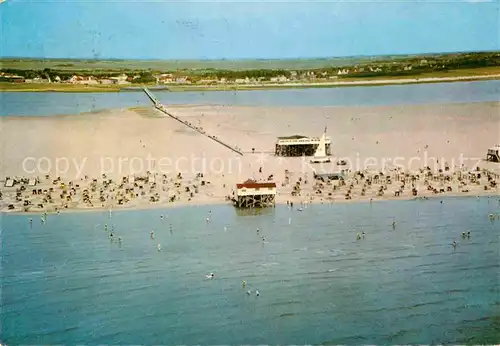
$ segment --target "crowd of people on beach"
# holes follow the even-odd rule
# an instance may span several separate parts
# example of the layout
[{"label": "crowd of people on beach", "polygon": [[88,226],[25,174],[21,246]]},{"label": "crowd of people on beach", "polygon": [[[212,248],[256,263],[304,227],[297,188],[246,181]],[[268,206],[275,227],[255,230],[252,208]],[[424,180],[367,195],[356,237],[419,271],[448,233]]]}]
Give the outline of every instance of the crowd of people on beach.
[{"label": "crowd of people on beach", "polygon": [[28,179],[20,177],[6,178],[13,181],[12,187],[6,188],[0,195],[0,202],[1,210],[24,212],[56,212],[62,210],[120,207],[126,207],[141,206],[145,204],[155,204],[181,202],[189,202],[203,190],[210,186],[211,182],[204,179],[203,173],[199,173],[192,179],[185,179],[180,172],[174,176],[160,175],[147,172],[142,176],[123,176],[121,180],[116,181],[104,174],[98,178],[94,178],[87,176],[78,180],[71,180],[65,181],[60,177],[54,178],[48,175],[34,179],[31,187]]},{"label": "crowd of people on beach", "polygon": [[[207,195],[210,188],[221,189],[220,201],[215,197],[210,200],[214,203],[234,200],[235,187],[224,182],[215,186],[205,177],[205,173],[198,173],[190,179],[185,177],[180,173],[170,175],[147,172],[143,175],[133,176],[124,176],[118,181],[104,175],[97,178],[87,176],[78,180],[64,180],[60,177],[52,177],[48,175],[34,179],[19,177],[8,178],[13,184],[0,190],[0,210],[23,212],[55,212],[59,210],[132,207],[136,206],[172,204],[179,202],[186,203],[200,201],[200,193]],[[283,175],[264,173],[261,166],[256,180],[264,182],[275,181],[278,186],[276,199],[278,203],[327,203],[332,203],[336,201],[389,199],[398,198],[416,198],[425,199],[433,196],[450,195],[471,195],[498,194],[498,183],[499,175],[486,169],[471,170],[464,167],[457,167],[453,170],[447,166],[434,172],[428,166],[414,172],[409,172],[399,168],[390,169],[385,172],[367,170],[352,172],[347,170],[341,175],[333,176],[295,172],[286,169]],[[224,178],[224,175],[215,177],[209,174],[210,178]],[[232,191],[233,195],[222,193]]]}]

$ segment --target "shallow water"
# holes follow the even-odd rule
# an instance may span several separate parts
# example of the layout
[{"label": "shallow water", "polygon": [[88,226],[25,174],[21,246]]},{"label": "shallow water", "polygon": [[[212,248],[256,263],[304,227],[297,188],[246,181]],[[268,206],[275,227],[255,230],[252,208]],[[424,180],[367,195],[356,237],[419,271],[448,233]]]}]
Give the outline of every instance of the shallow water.
[{"label": "shallow water", "polygon": [[[220,206],[138,211],[115,211],[110,219],[107,212],[91,212],[50,215],[44,226],[36,215],[30,228],[27,215],[5,215],[1,217],[2,239],[2,340],[8,344],[279,344],[322,344],[492,343],[499,340],[499,246],[500,220],[491,222],[486,215],[499,212],[498,198],[446,198],[441,205],[439,200],[313,205],[301,212],[280,206],[258,215],[239,216],[231,206]],[[123,238],[123,244],[111,243],[102,227],[105,223],[115,225],[116,235]],[[471,239],[462,239],[460,233],[469,228],[472,232]],[[365,240],[355,241],[355,234],[362,231],[366,233]],[[204,278],[210,272],[217,274],[214,280]],[[204,221],[211,208],[212,221]],[[156,233],[156,240],[149,238],[152,228]],[[391,225],[394,216],[398,222],[394,230]],[[454,239],[459,243],[455,251],[451,245]],[[241,281],[246,279],[247,287],[243,290]],[[163,251],[156,250],[159,242]]]},{"label": "shallow water", "polygon": [[[500,80],[487,80],[489,81],[396,85],[292,89],[240,91],[175,92],[161,91],[153,92],[163,104],[211,104],[241,106],[369,106],[457,103],[500,101]],[[152,105],[144,92],[86,93],[39,92],[0,92],[0,116],[17,115],[28,115],[47,116],[61,114],[74,114],[112,108],[119,108]]]}]

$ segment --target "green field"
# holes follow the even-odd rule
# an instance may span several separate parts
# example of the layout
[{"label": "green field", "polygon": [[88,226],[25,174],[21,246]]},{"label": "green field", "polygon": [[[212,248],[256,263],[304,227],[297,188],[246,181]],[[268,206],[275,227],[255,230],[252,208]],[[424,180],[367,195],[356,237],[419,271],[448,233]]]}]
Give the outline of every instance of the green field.
[{"label": "green field", "polygon": [[369,63],[375,61],[380,63],[418,58],[419,56],[400,55],[402,56],[380,56],[304,59],[291,59],[227,60],[83,60],[61,59],[41,59],[7,58],[0,59],[0,68],[7,69],[27,69],[38,70],[47,68],[64,71],[101,70],[121,70],[125,71],[138,70],[170,71],[187,70],[242,70],[265,69],[276,69],[295,70],[318,69],[329,67],[351,66],[359,64]]}]

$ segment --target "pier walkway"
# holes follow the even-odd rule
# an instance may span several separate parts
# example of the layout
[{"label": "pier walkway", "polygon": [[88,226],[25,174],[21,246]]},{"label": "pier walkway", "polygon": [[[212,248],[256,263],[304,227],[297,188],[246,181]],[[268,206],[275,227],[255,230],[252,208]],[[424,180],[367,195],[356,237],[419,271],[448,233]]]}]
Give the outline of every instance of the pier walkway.
[{"label": "pier walkway", "polygon": [[170,117],[178,121],[188,127],[201,134],[222,145],[227,148],[240,155],[243,156],[243,154],[240,149],[230,145],[222,141],[216,137],[205,132],[202,128],[195,126],[189,122],[185,121],[174,115],[168,112],[165,106],[161,104],[159,100],[150,92],[148,88],[142,88],[146,94],[154,104],[155,108],[159,110]]}]

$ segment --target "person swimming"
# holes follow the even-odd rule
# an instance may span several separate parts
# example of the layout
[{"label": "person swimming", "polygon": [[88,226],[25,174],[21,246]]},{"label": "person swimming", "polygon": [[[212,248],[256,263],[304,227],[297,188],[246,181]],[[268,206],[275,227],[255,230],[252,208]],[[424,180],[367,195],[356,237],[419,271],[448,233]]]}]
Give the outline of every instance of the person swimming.
[{"label": "person swimming", "polygon": [[242,287],[246,287],[246,282],[244,279],[242,282]]},{"label": "person swimming", "polygon": [[453,248],[456,248],[457,244],[456,240],[455,242],[454,240],[452,244]]},{"label": "person swimming", "polygon": [[356,235],[356,240],[360,240],[361,238],[361,236],[358,232]]},{"label": "person swimming", "polygon": [[155,234],[154,231],[151,231],[150,234],[151,239],[154,239],[155,238]]},{"label": "person swimming", "polygon": [[158,251],[161,251],[161,245],[162,244],[158,243],[157,248]]},{"label": "person swimming", "polygon": [[206,278],[211,279],[215,278],[215,274],[213,273],[209,273],[211,274],[206,275]]},{"label": "person swimming", "polygon": [[256,292],[256,296],[260,296],[260,293],[257,289]]}]

